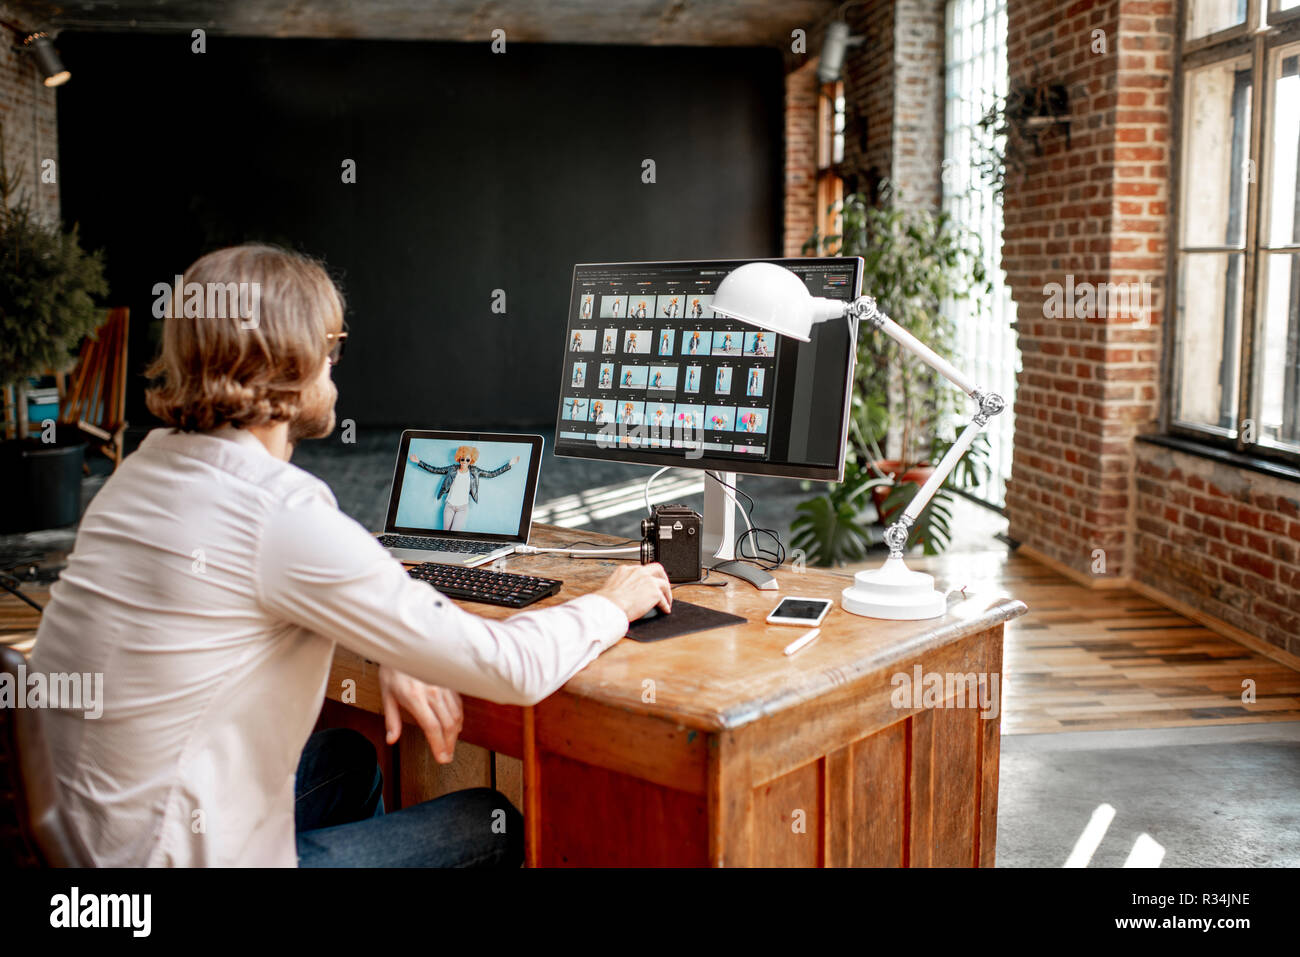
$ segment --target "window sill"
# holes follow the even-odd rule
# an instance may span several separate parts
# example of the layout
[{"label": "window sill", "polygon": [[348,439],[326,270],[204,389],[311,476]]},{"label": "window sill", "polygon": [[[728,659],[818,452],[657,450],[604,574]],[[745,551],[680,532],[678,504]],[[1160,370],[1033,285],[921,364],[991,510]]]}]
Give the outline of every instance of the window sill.
[{"label": "window sill", "polygon": [[1163,434],[1137,435],[1137,441],[1163,447],[1287,481],[1300,483],[1300,469],[1276,461],[1204,444],[1179,436]]}]

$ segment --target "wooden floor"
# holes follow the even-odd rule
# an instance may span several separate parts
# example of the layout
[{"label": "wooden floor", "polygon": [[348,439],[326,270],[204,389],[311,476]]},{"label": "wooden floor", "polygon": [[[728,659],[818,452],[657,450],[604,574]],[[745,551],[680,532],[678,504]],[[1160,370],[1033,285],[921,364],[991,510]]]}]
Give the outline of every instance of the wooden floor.
[{"label": "wooden floor", "polygon": [[[930,572],[949,588],[1010,595],[1027,603],[1029,614],[1008,623],[1004,634],[1003,734],[1154,728],[1300,720],[1300,673],[1130,590],[1095,590],[1081,586],[1032,559],[1003,550],[908,560],[909,567]],[[1244,680],[1254,680],[1254,702],[1242,703]]]},{"label": "wooden floor", "polygon": [[[1136,593],[1124,590],[1091,591],[1027,557],[997,551],[909,560],[909,566],[933,572],[947,587],[1014,596],[1028,604],[1029,614],[1006,625],[1002,709],[1004,734],[1172,727],[1300,720],[1300,672],[1256,653]],[[0,642],[27,642],[39,619],[35,612],[12,596],[0,591]],[[1243,680],[1254,680],[1255,701],[1242,703]],[[49,597],[42,589],[23,590],[42,605]]]}]

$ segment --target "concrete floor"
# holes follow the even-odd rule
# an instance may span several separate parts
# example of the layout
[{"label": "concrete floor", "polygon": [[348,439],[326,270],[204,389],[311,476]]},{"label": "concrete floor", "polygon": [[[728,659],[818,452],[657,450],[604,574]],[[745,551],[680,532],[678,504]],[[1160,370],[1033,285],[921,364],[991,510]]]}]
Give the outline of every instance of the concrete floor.
[{"label": "concrete floor", "polygon": [[[1080,842],[1079,864],[1096,867],[1123,867],[1131,854],[1143,861],[1129,866],[1198,867],[1300,867],[1300,722],[1258,725],[1003,736],[1001,740],[997,866],[1002,867],[1062,867]],[[1095,813],[1099,815],[1097,842],[1084,835]]]}]

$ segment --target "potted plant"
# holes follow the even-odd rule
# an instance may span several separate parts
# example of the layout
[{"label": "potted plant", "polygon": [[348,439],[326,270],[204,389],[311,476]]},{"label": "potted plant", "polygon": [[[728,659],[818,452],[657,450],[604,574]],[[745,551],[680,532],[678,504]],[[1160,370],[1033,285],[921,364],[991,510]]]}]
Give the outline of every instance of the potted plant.
[{"label": "potted plant", "polygon": [[4,136],[0,125],[0,388],[16,387],[18,436],[0,443],[0,532],[26,531],[72,524],[79,518],[80,484],[85,443],[73,427],[45,430],[39,439],[25,435],[26,380],[50,368],[63,369],[73,360],[70,350],[103,319],[94,298],[108,293],[100,253],[86,254],[79,245],[76,227],[64,234],[57,221],[45,221],[33,211],[30,195],[17,193],[23,170],[11,175],[4,161]]},{"label": "potted plant", "polygon": [[[793,541],[813,563],[826,565],[857,558],[860,542],[870,535],[871,518],[862,496],[866,495],[876,504],[874,521],[882,523],[912,499],[952,440],[950,421],[961,392],[881,331],[864,326],[859,330],[858,357],[850,424],[845,481],[797,508]],[[872,205],[863,193],[846,196],[840,208],[840,233],[823,237],[814,235],[803,251],[864,258],[863,292],[874,296],[883,312],[942,356],[951,358],[955,329],[941,307],[944,300],[989,291],[977,235],[953,223],[947,215],[905,205],[886,182],[879,205]],[[982,436],[917,520],[912,535],[931,553],[947,545],[952,489],[979,483],[987,467],[988,442]],[[852,522],[867,524],[851,535],[837,526]]]}]

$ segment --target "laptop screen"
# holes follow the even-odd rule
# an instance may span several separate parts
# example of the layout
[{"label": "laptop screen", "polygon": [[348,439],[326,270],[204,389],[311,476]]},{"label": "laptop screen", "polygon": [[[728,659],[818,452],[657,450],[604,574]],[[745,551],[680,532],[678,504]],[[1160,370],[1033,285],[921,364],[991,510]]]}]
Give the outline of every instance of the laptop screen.
[{"label": "laptop screen", "polygon": [[526,541],[540,460],[542,439],[538,436],[510,435],[487,436],[469,433],[406,432],[403,436],[389,508],[387,530],[407,534],[432,534],[456,537]]}]

